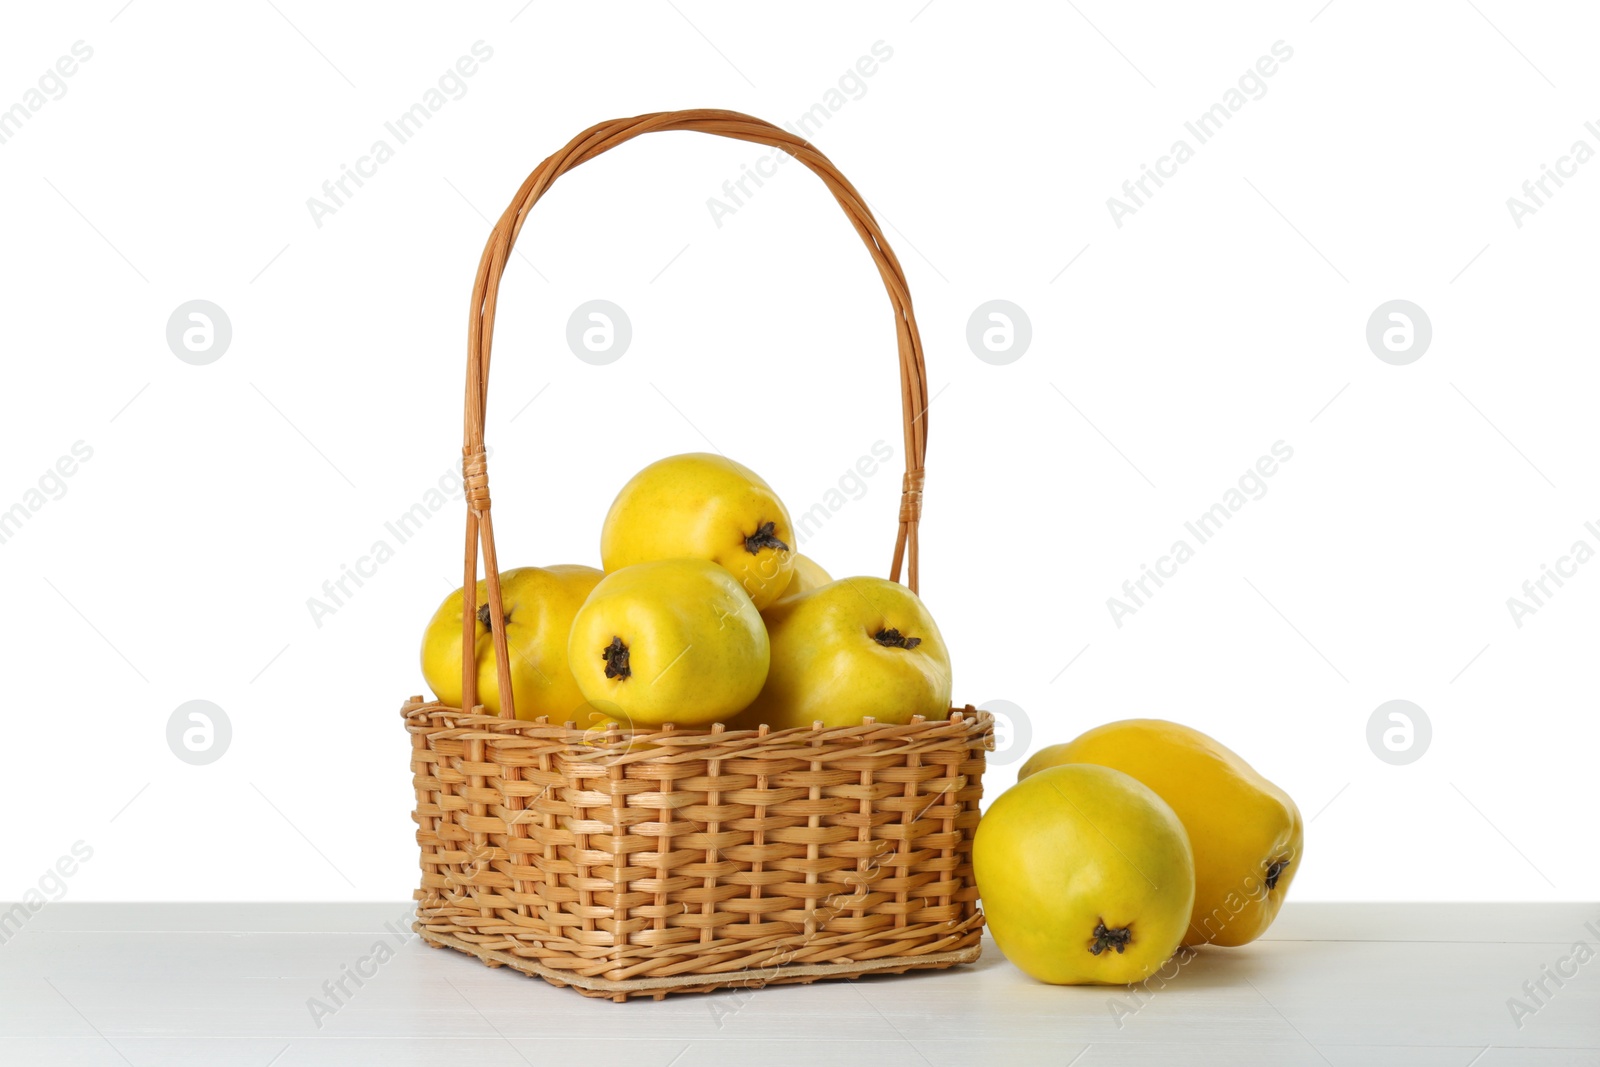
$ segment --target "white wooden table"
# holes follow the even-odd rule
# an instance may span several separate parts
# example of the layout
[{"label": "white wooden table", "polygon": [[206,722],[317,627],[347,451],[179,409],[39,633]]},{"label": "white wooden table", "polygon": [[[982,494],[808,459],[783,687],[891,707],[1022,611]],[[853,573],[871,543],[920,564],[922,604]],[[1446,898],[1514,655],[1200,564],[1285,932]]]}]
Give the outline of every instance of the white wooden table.
[{"label": "white wooden table", "polygon": [[[618,1004],[593,1000],[420,943],[406,927],[407,904],[48,904],[0,944],[0,1065],[289,1066],[316,1064],[449,1067],[743,1065],[1078,1065],[1112,1064],[1439,1065],[1600,1065],[1600,955],[1578,967],[1571,951],[1580,940],[1600,954],[1600,904],[1290,904],[1266,939],[1245,949],[1204,951],[1162,990],[1136,997],[1124,989],[1047,987],[1028,980],[988,944],[978,965],[937,973]],[[1515,996],[1535,1010],[1515,1022],[1506,1001]],[[1542,980],[1549,995],[1531,999],[1522,985]],[[1545,975],[1575,968],[1559,987]]]}]

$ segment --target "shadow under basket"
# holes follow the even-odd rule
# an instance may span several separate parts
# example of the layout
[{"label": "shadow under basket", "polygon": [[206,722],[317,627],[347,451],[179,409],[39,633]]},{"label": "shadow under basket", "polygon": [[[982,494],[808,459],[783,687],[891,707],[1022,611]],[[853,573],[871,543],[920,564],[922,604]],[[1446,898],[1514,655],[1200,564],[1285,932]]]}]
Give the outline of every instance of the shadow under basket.
[{"label": "shadow under basket", "polygon": [[966,706],[940,721],[785,730],[661,729],[622,731],[613,724],[590,729],[472,714],[414,697],[402,709],[411,738],[422,877],[415,929],[434,948],[447,946],[593,996],[612,1000],[949,967],[978,959],[983,921],[971,861],[986,752],[993,744],[993,716]]}]

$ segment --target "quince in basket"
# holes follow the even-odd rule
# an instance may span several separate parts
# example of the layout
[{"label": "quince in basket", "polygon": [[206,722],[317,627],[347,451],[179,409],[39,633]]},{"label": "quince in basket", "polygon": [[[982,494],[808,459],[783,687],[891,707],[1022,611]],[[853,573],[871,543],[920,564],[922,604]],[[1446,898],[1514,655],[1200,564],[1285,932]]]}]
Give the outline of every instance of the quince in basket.
[{"label": "quince in basket", "polygon": [[794,538],[788,511],[767,483],[745,466],[719,455],[692,453],[662,459],[641,470],[618,492],[602,528],[601,557],[607,574],[640,562],[695,557],[716,562],[732,574],[760,610],[783,595],[792,578]]},{"label": "quince in basket", "polygon": [[[669,723],[699,728],[720,721],[739,729],[856,726],[868,715],[883,723],[904,724],[917,715],[940,721],[950,712],[951,666],[944,639],[920,598],[898,582],[867,576],[834,581],[818,563],[793,551],[789,513],[772,489],[753,471],[720,455],[686,454],[655,461],[630,479],[612,503],[602,531],[603,573],[587,567],[518,568],[501,574],[513,690],[518,718],[569,721],[607,717],[641,729]],[[441,604],[424,637],[423,674],[440,701],[459,707],[461,590]],[[500,714],[498,681],[485,583],[478,582],[476,652],[480,699],[489,713]]]},{"label": "quince in basket", "polygon": [[832,582],[833,578],[818,564],[806,555],[795,553],[792,557],[792,578],[779,599],[814,590]]},{"label": "quince in basket", "polygon": [[736,725],[748,729],[763,722],[775,729],[808,727],[818,720],[828,727],[859,725],[865,715],[887,723],[906,723],[915,715],[941,720],[949,714],[952,680],[948,651],[936,624],[920,599],[902,584],[876,577],[850,577],[778,601],[763,613],[771,643],[771,665],[764,688]]},{"label": "quince in basket", "polygon": [[[567,645],[573,617],[603,576],[599,569],[578,565],[558,565],[545,568],[525,567],[500,572],[501,594],[515,708],[519,719],[532,720],[543,714],[562,722],[584,701],[567,661]],[[463,590],[458,589],[444,599],[425,630],[421,652],[423,674],[430,688],[447,706],[460,707],[462,695],[461,657]],[[489,714],[498,715],[501,709],[498,677],[491,631],[486,581],[479,581],[475,601],[479,605],[475,639],[478,698]]]},{"label": "quince in basket", "polygon": [[767,679],[770,651],[767,631],[750,597],[727,570],[704,559],[676,559],[635,564],[608,574],[589,595],[573,621],[567,654],[580,691],[594,707],[620,710],[636,727],[672,723],[696,727],[731,718],[754,699]]}]

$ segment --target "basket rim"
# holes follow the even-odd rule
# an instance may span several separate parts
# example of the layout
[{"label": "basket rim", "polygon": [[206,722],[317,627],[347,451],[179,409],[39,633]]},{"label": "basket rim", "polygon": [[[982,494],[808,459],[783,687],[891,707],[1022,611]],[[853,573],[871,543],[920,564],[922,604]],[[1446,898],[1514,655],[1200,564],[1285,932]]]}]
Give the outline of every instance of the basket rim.
[{"label": "basket rim", "polygon": [[727,740],[749,736],[767,738],[816,735],[829,738],[886,733],[901,734],[948,726],[954,723],[972,727],[993,722],[993,713],[973,705],[951,706],[946,718],[930,719],[917,715],[908,723],[864,722],[857,725],[826,727],[818,720],[811,725],[775,730],[763,725],[757,729],[728,729],[721,721],[706,727],[687,727],[672,723],[645,728],[626,729],[613,725],[605,730],[579,728],[573,719],[558,724],[545,715],[534,719],[507,719],[489,712],[480,705],[471,712],[446,704],[441,700],[412,695],[401,704],[400,715],[408,720],[442,716],[458,721],[464,726],[488,727],[498,732],[527,729],[568,733],[581,737],[602,736],[684,738],[705,735]]},{"label": "basket rim", "polygon": [[597,760],[619,757],[662,759],[680,754],[687,758],[697,757],[699,748],[718,746],[735,750],[717,758],[735,758],[745,749],[768,758],[783,755],[807,756],[819,748],[848,744],[864,749],[879,743],[887,752],[900,745],[965,739],[969,744],[992,734],[995,719],[990,712],[972,706],[952,707],[945,719],[921,719],[904,724],[868,722],[848,726],[828,727],[818,724],[773,731],[764,725],[756,729],[728,730],[720,722],[705,728],[685,728],[673,724],[629,730],[608,722],[606,729],[578,727],[575,722],[551,723],[546,716],[536,720],[506,719],[486,712],[481,706],[473,713],[414,695],[399,709],[410,733],[461,740],[505,741],[508,737],[560,742]]}]

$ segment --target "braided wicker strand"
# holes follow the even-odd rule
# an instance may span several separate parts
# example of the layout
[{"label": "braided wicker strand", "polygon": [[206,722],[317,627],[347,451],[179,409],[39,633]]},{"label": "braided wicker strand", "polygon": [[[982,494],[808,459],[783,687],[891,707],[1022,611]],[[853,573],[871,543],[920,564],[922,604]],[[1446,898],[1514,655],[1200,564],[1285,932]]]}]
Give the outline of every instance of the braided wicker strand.
[{"label": "braided wicker strand", "polygon": [[475,647],[477,553],[481,544],[502,717],[515,717],[487,480],[484,432],[491,351],[500,282],[512,248],[532,208],[560,175],[642,134],[666,131],[692,131],[764,144],[787,152],[823,180],[873,257],[894,310],[899,356],[906,470],[890,577],[917,590],[919,573],[918,536],[926,446],[928,397],[923,352],[904,270],[864,199],[828,158],[807,141],[785,129],[738,112],[706,109],[655,113],[601,123],[581,133],[532,172],[493,227],[480,261],[470,304],[462,471],[467,485],[467,522],[464,561],[462,704],[470,710],[478,701]]}]

